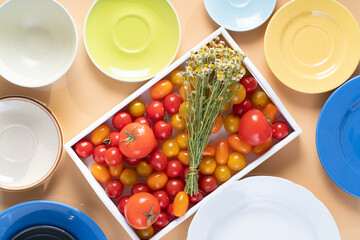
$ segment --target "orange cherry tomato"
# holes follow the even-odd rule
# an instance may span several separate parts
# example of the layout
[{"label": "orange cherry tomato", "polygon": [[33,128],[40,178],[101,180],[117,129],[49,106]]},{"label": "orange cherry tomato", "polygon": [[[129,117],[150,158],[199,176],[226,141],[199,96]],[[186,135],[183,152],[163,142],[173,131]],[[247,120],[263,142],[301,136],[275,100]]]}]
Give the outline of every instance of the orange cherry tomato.
[{"label": "orange cherry tomato", "polygon": [[184,72],[180,69],[177,69],[173,70],[170,74],[170,80],[174,85],[178,86],[182,86],[184,79]]},{"label": "orange cherry tomato", "polygon": [[149,188],[153,191],[159,190],[163,188],[166,184],[168,180],[168,177],[164,171],[157,171],[159,172],[154,172],[150,175],[148,176],[147,180],[147,184]]},{"label": "orange cherry tomato", "polygon": [[183,191],[181,191],[177,193],[174,200],[173,208],[173,212],[175,216],[179,217],[184,216],[188,208],[189,202],[189,196]]},{"label": "orange cherry tomato", "polygon": [[184,85],[180,87],[179,92],[180,97],[182,101],[186,101],[187,99],[187,98],[186,94],[191,91],[191,89],[188,85],[184,86]]},{"label": "orange cherry tomato", "polygon": [[146,110],[146,106],[144,102],[139,99],[136,99],[131,102],[130,102],[128,107],[130,115],[136,118],[137,117],[143,116]]},{"label": "orange cherry tomato", "polygon": [[153,169],[151,165],[145,161],[141,161],[138,165],[137,163],[136,170],[137,174],[141,177],[146,177],[150,175],[152,173]]},{"label": "orange cherry tomato", "polygon": [[186,101],[182,103],[181,103],[179,111],[180,115],[184,118],[188,118],[188,107],[189,105],[187,101]]},{"label": "orange cherry tomato", "polygon": [[175,140],[171,139],[169,139],[165,141],[162,146],[162,152],[168,157],[173,157],[177,156],[180,150],[180,148],[178,144]]},{"label": "orange cherry tomato", "polygon": [[218,115],[216,118],[214,124],[215,122],[215,124],[212,129],[212,132],[210,133],[214,134],[218,132],[221,128],[224,122],[224,117],[222,115]]},{"label": "orange cherry tomato", "polygon": [[206,157],[201,160],[198,167],[200,172],[205,175],[212,175],[214,172],[217,166],[215,159],[208,157]]},{"label": "orange cherry tomato", "polygon": [[122,162],[118,165],[113,166],[109,166],[109,169],[111,176],[115,177],[119,177],[124,168],[124,161],[120,161]]},{"label": "orange cherry tomato", "polygon": [[94,177],[97,181],[101,183],[105,183],[109,181],[111,177],[109,170],[104,166],[96,163],[91,166],[91,172]]},{"label": "orange cherry tomato", "polygon": [[236,152],[234,152],[230,154],[228,163],[227,164],[230,169],[235,171],[239,171],[243,169],[246,165],[247,164],[246,159],[243,154]]},{"label": "orange cherry tomato", "polygon": [[227,181],[231,176],[231,172],[230,168],[226,165],[221,165],[216,167],[214,174],[215,177],[218,181],[223,182]]},{"label": "orange cherry tomato", "polygon": [[231,102],[230,102],[226,104],[222,110],[222,112],[224,112],[228,111],[231,105]]},{"label": "orange cherry tomato", "polygon": [[221,140],[217,142],[216,147],[215,159],[218,165],[223,165],[227,164],[229,156],[229,146],[226,140]]},{"label": "orange cherry tomato", "polygon": [[190,159],[188,151],[180,151],[177,157],[180,162],[185,166],[189,166],[190,164]]},{"label": "orange cherry tomato", "polygon": [[170,121],[173,128],[179,131],[181,131],[185,130],[186,126],[186,122],[184,118],[178,113],[177,113],[173,115],[172,116]]},{"label": "orange cherry tomato", "polygon": [[158,82],[150,88],[150,95],[152,99],[157,100],[162,99],[173,91],[173,85],[169,80],[165,79],[163,79]]},{"label": "orange cherry tomato", "polygon": [[215,156],[216,148],[213,146],[209,144],[206,146],[205,147],[202,154],[203,157],[213,157]]},{"label": "orange cherry tomato", "polygon": [[245,99],[246,95],[246,91],[245,87],[241,84],[238,84],[241,86],[236,86],[238,90],[236,92],[231,101],[232,104],[239,104]]},{"label": "orange cherry tomato", "polygon": [[272,123],[273,123],[276,117],[278,110],[276,106],[272,103],[267,103],[263,110],[263,111],[267,119]]},{"label": "orange cherry tomato", "polygon": [[138,178],[137,172],[134,169],[130,168],[125,168],[122,172],[120,176],[120,180],[123,184],[127,186],[131,186],[135,184],[137,182]]},{"label": "orange cherry tomato", "polygon": [[265,153],[265,152],[269,150],[272,145],[273,141],[273,138],[271,138],[266,142],[264,143],[253,147],[253,153],[257,155],[261,155]]},{"label": "orange cherry tomato", "polygon": [[182,132],[177,135],[176,140],[178,144],[181,149],[187,149],[188,147],[188,138],[189,138],[187,133],[186,132]]},{"label": "orange cherry tomato", "polygon": [[140,239],[147,240],[151,238],[154,234],[155,232],[153,226],[151,226],[145,229],[136,229],[135,231],[137,235]]},{"label": "orange cherry tomato", "polygon": [[238,128],[240,120],[240,118],[238,116],[232,115],[231,114],[227,116],[224,121],[224,127],[227,132],[232,133],[236,133],[238,132]]},{"label": "orange cherry tomato", "polygon": [[269,98],[265,92],[261,90],[256,90],[251,96],[251,103],[252,103],[254,107],[259,107],[263,108],[269,102]]},{"label": "orange cherry tomato", "polygon": [[251,152],[252,148],[252,146],[247,143],[246,142],[241,140],[238,134],[234,133],[228,137],[227,141],[232,148],[236,151],[243,154],[248,154]]},{"label": "orange cherry tomato", "polygon": [[103,124],[99,126],[91,133],[90,140],[94,145],[98,145],[104,142],[104,141],[109,135],[111,131],[110,127],[108,125],[104,124]]}]

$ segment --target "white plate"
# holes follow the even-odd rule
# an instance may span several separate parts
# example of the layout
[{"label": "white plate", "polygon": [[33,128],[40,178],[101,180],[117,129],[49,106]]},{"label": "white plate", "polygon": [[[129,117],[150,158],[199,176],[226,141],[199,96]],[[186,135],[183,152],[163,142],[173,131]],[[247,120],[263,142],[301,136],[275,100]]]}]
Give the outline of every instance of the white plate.
[{"label": "white plate", "polygon": [[209,198],[200,208],[196,214],[190,226],[188,234],[188,240],[212,240],[219,239],[223,240],[230,239],[253,240],[340,240],[339,232],[335,222],[327,208],[308,190],[287,180],[281,178],[265,176],[256,176],[247,178],[229,185],[217,194]]}]

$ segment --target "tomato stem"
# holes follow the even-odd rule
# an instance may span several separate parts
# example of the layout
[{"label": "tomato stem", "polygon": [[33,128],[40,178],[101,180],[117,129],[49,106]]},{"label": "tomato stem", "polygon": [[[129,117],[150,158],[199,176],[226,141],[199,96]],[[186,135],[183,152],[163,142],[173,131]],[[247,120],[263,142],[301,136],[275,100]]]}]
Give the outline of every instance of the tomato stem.
[{"label": "tomato stem", "polygon": [[145,211],[137,210],[140,212],[146,215],[147,217],[147,225],[149,226],[151,225],[151,221],[156,222],[156,219],[153,218],[158,216],[158,214],[153,214],[154,206],[154,204],[152,204],[152,207],[149,213],[143,212]]},{"label": "tomato stem", "polygon": [[112,141],[108,138],[106,138],[103,142],[107,145],[109,145],[111,142]]},{"label": "tomato stem", "polygon": [[121,139],[121,141],[127,141],[126,145],[127,143],[128,145],[131,141],[132,142],[136,143],[135,138],[136,137],[141,136],[140,134],[138,135],[134,135],[134,131],[136,127],[136,126],[132,129],[131,134],[129,134],[124,128],[124,131],[127,136],[127,138],[125,139]]}]

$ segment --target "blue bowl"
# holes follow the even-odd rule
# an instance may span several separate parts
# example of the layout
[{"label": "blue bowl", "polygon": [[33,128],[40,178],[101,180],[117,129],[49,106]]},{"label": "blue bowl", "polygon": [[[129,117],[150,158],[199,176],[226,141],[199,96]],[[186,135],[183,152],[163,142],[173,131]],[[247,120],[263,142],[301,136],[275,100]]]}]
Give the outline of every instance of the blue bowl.
[{"label": "blue bowl", "polygon": [[44,225],[53,226],[62,229],[78,240],[105,240],[107,239],[101,229],[97,226],[95,222],[82,212],[70,206],[60,203],[49,201],[30,201],[13,206],[0,213],[0,232],[1,240],[9,240],[15,236],[18,233],[25,229],[35,226]]}]

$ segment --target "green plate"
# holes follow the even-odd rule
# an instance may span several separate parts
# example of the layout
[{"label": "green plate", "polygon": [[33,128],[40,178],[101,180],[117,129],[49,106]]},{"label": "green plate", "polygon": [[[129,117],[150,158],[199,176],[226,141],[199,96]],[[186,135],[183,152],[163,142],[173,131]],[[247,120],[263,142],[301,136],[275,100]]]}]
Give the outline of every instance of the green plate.
[{"label": "green plate", "polygon": [[133,82],[146,80],[154,76],[164,68],[171,63],[177,52],[180,42],[180,24],[176,12],[170,3],[165,0],[98,0],[93,5],[89,11],[85,24],[84,33],[85,46],[90,57],[93,62],[102,72],[115,79],[125,81]]}]

